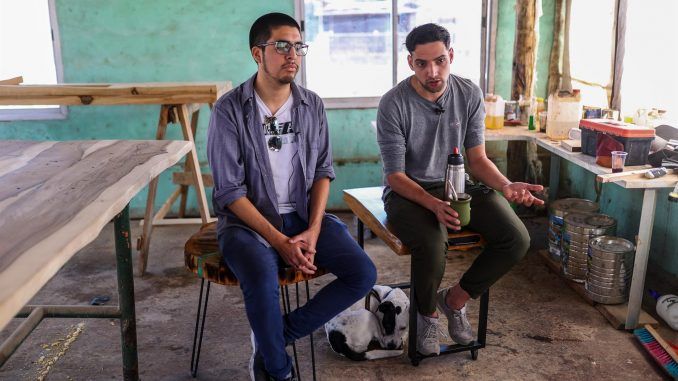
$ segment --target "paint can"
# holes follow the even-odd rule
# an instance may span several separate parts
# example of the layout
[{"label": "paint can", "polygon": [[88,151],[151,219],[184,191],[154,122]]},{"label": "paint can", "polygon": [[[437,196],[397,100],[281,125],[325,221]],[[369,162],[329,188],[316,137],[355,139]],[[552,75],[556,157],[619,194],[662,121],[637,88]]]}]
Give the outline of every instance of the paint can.
[{"label": "paint can", "polygon": [[591,238],[588,259],[588,270],[585,283],[586,296],[597,302],[604,304],[618,304],[627,301],[629,287],[632,275],[635,252],[635,246],[629,241],[625,239],[608,235]]},{"label": "paint can", "polygon": [[562,258],[563,274],[568,278],[578,282],[584,282],[588,269],[588,254],[590,250],[590,243],[591,239],[599,236],[616,234],[616,220],[609,216],[597,213],[577,213],[568,213],[564,218],[562,245]]},{"label": "paint can", "polygon": [[560,263],[562,252],[562,229],[564,222],[563,218],[568,213],[575,212],[590,213],[594,213],[598,212],[599,208],[598,204],[589,200],[577,198],[567,198],[554,201],[549,206],[548,248],[551,258]]}]

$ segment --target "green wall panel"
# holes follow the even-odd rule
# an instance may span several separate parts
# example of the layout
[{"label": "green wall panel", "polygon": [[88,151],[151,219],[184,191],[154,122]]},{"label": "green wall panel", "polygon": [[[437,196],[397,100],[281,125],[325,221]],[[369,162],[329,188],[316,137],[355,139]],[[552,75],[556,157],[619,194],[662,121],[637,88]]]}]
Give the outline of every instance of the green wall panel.
[{"label": "green wall panel", "polygon": [[515,33],[515,0],[500,0],[498,4],[498,14],[496,38],[495,49],[495,87],[494,92],[500,95],[505,99],[510,99],[511,85],[511,78],[514,49]]}]

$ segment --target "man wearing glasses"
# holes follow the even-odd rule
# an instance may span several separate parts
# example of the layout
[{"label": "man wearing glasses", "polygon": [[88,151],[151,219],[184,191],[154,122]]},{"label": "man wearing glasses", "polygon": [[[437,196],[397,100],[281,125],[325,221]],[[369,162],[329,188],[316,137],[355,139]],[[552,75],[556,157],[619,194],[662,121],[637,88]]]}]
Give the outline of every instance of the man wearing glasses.
[{"label": "man wearing glasses", "polygon": [[[321,99],[314,93],[294,84],[294,78],[309,47],[302,42],[299,24],[292,17],[279,13],[270,13],[256,20],[250,29],[249,42],[252,56],[258,68],[254,76],[219,99],[213,109],[208,132],[208,157],[214,180],[213,205],[218,217],[218,241],[224,260],[238,278],[243,293],[246,312],[252,331],[253,354],[250,363],[250,373],[253,380],[282,380],[297,379],[291,361],[285,349],[286,345],[299,338],[308,335],[369,292],[376,279],[376,270],[370,259],[351,237],[345,225],[335,217],[324,212],[329,192],[329,183],[334,177],[326,116]],[[285,316],[281,314],[279,306],[278,267],[287,265],[307,274],[313,274],[319,265],[338,277],[324,287],[305,305]]]},{"label": "man wearing glasses", "polygon": [[[398,237],[411,249],[413,276],[418,304],[417,337],[417,351],[423,355],[437,355],[440,351],[438,334],[440,330],[436,308],[446,315],[451,338],[458,344],[467,345],[473,341],[473,333],[466,315],[466,303],[471,297],[477,298],[506,273],[524,256],[530,245],[529,233],[506,200],[527,206],[544,204],[530,192],[543,190],[542,186],[509,181],[486,156],[484,144],[484,107],[481,89],[470,80],[449,74],[454,52],[450,45],[450,33],[437,24],[424,24],[413,29],[406,38],[405,45],[409,52],[408,63],[414,74],[401,82],[381,98],[377,118],[378,141],[384,166],[385,188],[384,197],[385,211]],[[484,249],[455,286],[438,290],[444,274],[448,229],[460,230],[460,223],[457,213],[442,200],[447,155],[456,147],[465,147],[466,162],[472,174],[484,184],[466,184],[466,192],[472,195],[470,228],[482,234],[486,242]],[[502,191],[502,198],[495,190]]]}]

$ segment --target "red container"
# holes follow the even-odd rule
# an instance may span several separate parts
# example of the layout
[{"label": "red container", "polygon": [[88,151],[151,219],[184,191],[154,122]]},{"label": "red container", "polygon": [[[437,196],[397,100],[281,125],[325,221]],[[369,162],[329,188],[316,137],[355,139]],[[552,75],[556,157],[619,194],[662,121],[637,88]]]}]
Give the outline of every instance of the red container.
[{"label": "red container", "polygon": [[643,165],[647,163],[647,158],[651,143],[654,139],[655,133],[653,129],[632,124],[616,121],[609,119],[582,119],[579,124],[582,134],[581,140],[582,144],[582,153],[595,157],[598,139],[601,134],[605,134],[622,143],[625,151],[629,153],[625,164],[629,166]]}]

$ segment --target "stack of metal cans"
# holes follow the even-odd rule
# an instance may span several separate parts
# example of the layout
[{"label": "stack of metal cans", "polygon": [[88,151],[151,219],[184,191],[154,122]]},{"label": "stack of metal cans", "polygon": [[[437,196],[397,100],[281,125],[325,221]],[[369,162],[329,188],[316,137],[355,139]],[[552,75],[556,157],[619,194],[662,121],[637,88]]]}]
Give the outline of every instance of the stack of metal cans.
[{"label": "stack of metal cans", "polygon": [[562,262],[563,274],[568,278],[578,282],[584,282],[588,269],[588,261],[589,243],[592,238],[604,235],[614,235],[616,232],[616,220],[609,216],[603,214],[593,213],[568,213],[564,218],[564,223],[562,243]]},{"label": "stack of metal cans", "polygon": [[564,218],[566,214],[574,212],[585,213],[597,213],[599,210],[599,205],[595,202],[584,199],[574,198],[567,198],[557,200],[551,203],[549,207],[549,218],[548,243],[549,253],[552,259],[562,262],[562,230],[564,222]]},{"label": "stack of metal cans", "polygon": [[632,276],[635,248],[631,242],[622,238],[610,236],[600,236],[591,240],[588,261],[588,270],[585,283],[586,295],[594,301],[603,304],[616,304],[625,302],[627,299],[630,280]]}]

